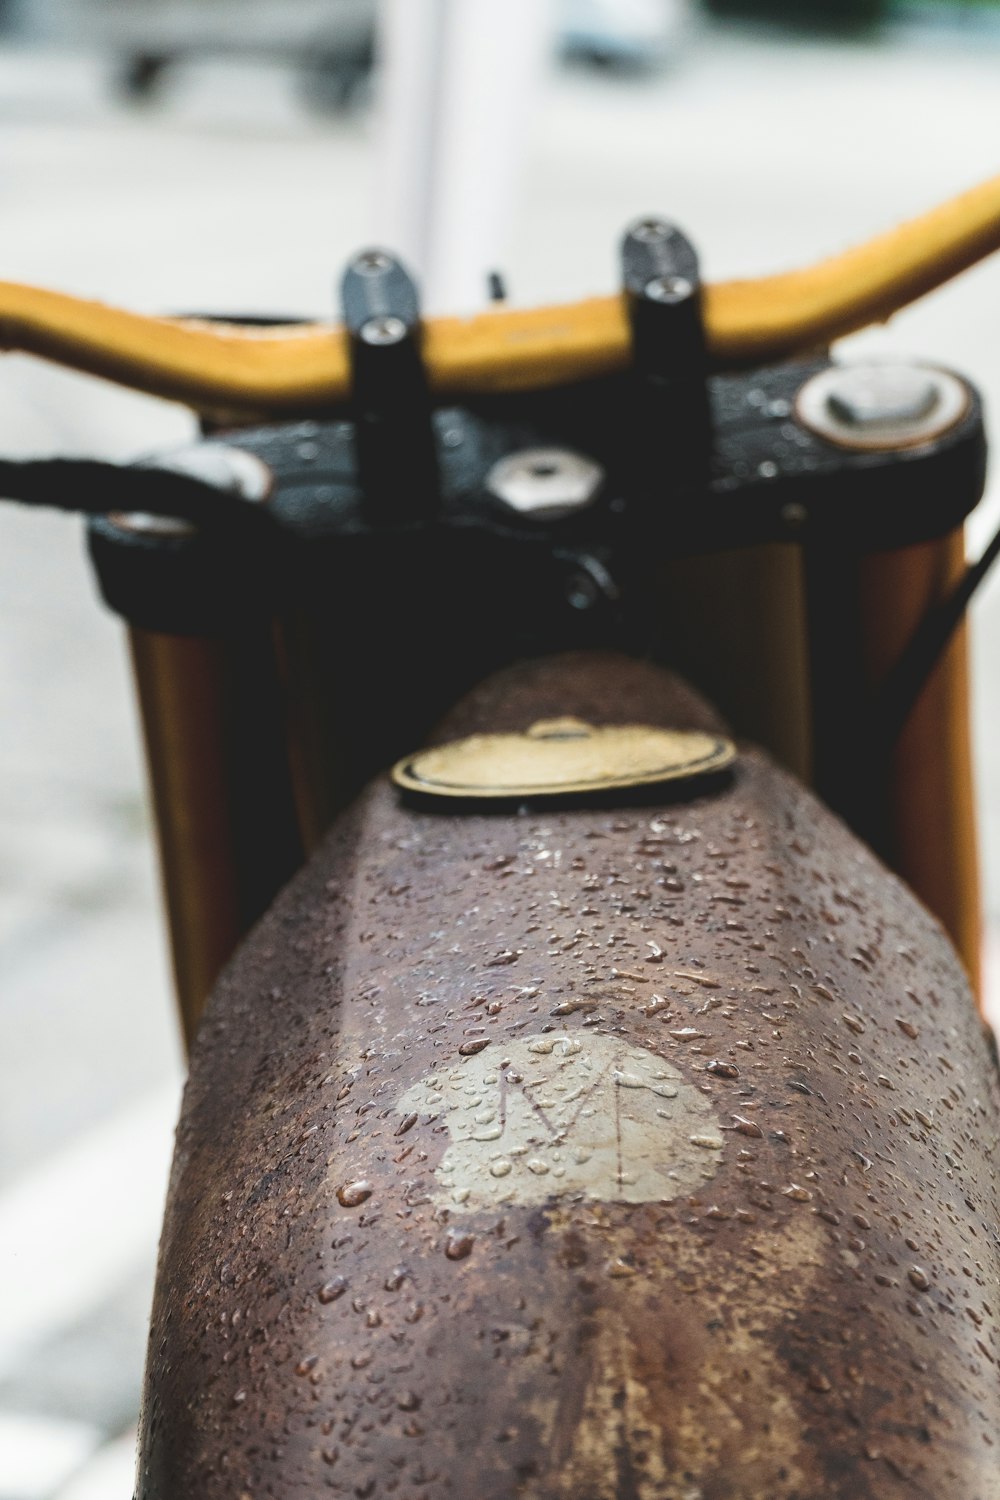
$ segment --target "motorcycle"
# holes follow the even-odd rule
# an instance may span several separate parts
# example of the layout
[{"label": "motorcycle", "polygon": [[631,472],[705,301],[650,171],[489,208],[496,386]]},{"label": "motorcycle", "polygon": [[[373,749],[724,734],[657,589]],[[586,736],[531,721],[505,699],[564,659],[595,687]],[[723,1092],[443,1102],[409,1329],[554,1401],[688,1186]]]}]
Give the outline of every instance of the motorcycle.
[{"label": "motorcycle", "polygon": [[1000,245],[1000,179],[822,266],[761,281],[702,286],[694,246],[665,219],[638,219],[623,237],[621,293],[575,306],[423,322],[414,281],[388,250],[361,251],[344,274],[342,326],[246,327],[142,318],[36,289],[0,284],[3,342],[194,406],[204,439],[131,467],[68,459],[0,464],[5,496],[89,513],[90,548],[104,600],[127,621],[143,714],[181,1010],[192,1055],[165,1218],[147,1364],[136,1497],[459,1495],[699,1500],[995,1494],[998,1090],[995,1051],[974,1004],[979,943],[964,611],[1000,544],[966,565],[961,527],[983,493],[985,450],[980,396],[965,378],[935,365],[836,364],[826,345],[922,294]]}]

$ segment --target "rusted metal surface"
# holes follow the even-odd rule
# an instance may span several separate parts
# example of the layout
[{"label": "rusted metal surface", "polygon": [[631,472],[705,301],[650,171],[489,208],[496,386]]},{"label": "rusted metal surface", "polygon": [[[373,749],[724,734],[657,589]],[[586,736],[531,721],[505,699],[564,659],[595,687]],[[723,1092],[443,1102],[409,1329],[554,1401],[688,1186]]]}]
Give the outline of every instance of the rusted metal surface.
[{"label": "rusted metal surface", "polygon": [[[138,1491],[143,1500],[299,1500],[310,1496],[572,1500],[993,1500],[998,1495],[997,1080],[961,968],[938,927],[902,886],[797,784],[749,750],[721,790],[651,804],[483,813],[408,809],[383,779],[355,805],[247,943],[218,986],[197,1041],[177,1146],[151,1336]],[[717,729],[711,712],[656,670],[605,657],[539,664],[493,680],[454,714],[442,737],[522,728],[546,715]]]}]

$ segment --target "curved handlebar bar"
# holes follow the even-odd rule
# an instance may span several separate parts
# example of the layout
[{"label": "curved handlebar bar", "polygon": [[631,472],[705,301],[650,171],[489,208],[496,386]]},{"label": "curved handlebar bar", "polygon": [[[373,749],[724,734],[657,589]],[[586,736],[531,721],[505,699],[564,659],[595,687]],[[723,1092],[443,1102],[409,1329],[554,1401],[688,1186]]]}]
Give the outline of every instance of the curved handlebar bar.
[{"label": "curved handlebar bar", "polygon": [[[153,318],[29,286],[0,282],[0,344],[195,407],[260,414],[299,411],[337,403],[350,394],[347,338],[338,326],[315,324],[261,330],[189,320]],[[768,277],[707,285],[703,297],[710,354],[719,366],[760,363],[816,347],[892,314],[1000,247],[1000,175],[897,228],[814,266]],[[623,369],[630,358],[630,335],[623,297],[618,295],[532,310],[492,310],[468,319],[450,317],[428,320],[423,329],[423,351],[432,387],[442,395],[545,387]]]}]

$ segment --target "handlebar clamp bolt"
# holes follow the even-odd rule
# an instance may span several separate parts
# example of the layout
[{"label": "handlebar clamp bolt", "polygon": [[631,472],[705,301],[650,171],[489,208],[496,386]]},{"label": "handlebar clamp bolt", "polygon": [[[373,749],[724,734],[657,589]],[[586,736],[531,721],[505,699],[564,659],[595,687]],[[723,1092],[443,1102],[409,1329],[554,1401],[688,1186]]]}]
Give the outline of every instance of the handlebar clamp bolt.
[{"label": "handlebar clamp bolt", "polygon": [[644,294],[647,299],[656,303],[672,305],[683,302],[692,296],[695,290],[693,283],[688,278],[678,275],[654,277],[645,285]]},{"label": "handlebar clamp bolt", "polygon": [[643,244],[657,244],[668,240],[672,231],[672,226],[664,219],[652,217],[636,221],[631,227],[630,232],[634,239]]},{"label": "handlebar clamp bolt", "polygon": [[365,344],[375,347],[382,347],[400,343],[407,337],[408,331],[407,326],[401,318],[391,315],[372,317],[362,325],[359,337]]}]

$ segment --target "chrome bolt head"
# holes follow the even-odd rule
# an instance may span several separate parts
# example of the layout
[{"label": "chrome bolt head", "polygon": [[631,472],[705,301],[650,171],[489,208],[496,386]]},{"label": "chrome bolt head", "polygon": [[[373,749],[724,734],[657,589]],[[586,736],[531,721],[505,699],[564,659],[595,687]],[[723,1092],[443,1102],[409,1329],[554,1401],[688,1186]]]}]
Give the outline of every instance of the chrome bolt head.
[{"label": "chrome bolt head", "polygon": [[871,364],[844,368],[840,379],[827,394],[827,406],[836,420],[864,429],[892,425],[920,423],[935,409],[940,395],[931,374],[917,366],[900,364]]},{"label": "chrome bolt head", "polygon": [[383,315],[370,318],[360,328],[360,337],[363,342],[371,346],[381,347],[397,344],[403,341],[407,335],[407,324],[401,319],[393,315]]},{"label": "chrome bolt head", "polygon": [[655,218],[645,218],[637,221],[631,225],[628,232],[632,239],[645,244],[652,244],[661,243],[669,237],[671,227],[663,220]]},{"label": "chrome bolt head", "polygon": [[947,371],[898,361],[872,362],[831,366],[809,379],[797,394],[794,412],[802,425],[835,445],[856,450],[885,451],[904,449],[932,441],[958,423],[969,409],[969,391],[962,381]]},{"label": "chrome bolt head", "polygon": [[561,519],[589,507],[598,496],[604,480],[604,469],[594,461],[570,450],[557,448],[533,448],[511,454],[495,463],[486,477],[486,490],[511,510],[528,519],[542,521]]},{"label": "chrome bolt head", "polygon": [[373,275],[389,269],[393,263],[393,259],[385,252],[374,248],[360,252],[354,259],[352,269],[363,275]]},{"label": "chrome bolt head", "polygon": [[655,277],[647,283],[644,289],[644,294],[647,299],[658,303],[671,305],[685,301],[692,295],[694,288],[691,282],[685,277],[677,275]]}]

